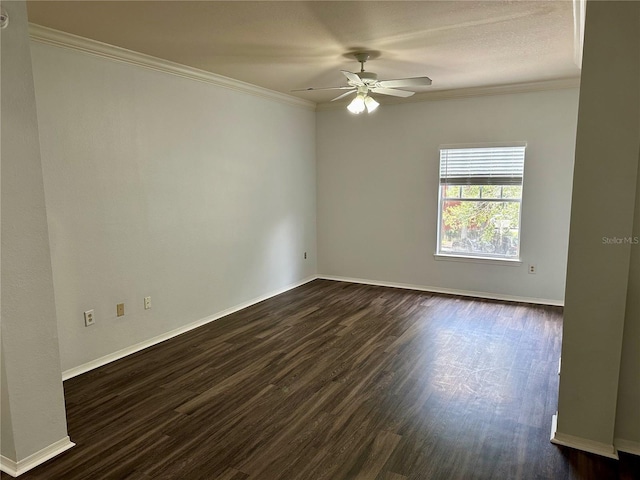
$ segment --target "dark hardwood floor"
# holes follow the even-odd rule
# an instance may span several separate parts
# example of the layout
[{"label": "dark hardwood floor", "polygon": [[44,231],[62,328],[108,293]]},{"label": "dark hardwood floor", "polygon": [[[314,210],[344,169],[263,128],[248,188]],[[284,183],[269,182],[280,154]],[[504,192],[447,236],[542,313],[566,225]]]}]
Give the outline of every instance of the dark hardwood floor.
[{"label": "dark hardwood floor", "polygon": [[379,479],[638,479],[639,457],[623,456],[619,462],[550,444],[551,418],[556,409],[562,317],[561,308],[477,300],[389,288],[317,280],[131,356],[65,382],[69,435],[78,446],[20,477],[26,479],[135,479],[300,480]]}]

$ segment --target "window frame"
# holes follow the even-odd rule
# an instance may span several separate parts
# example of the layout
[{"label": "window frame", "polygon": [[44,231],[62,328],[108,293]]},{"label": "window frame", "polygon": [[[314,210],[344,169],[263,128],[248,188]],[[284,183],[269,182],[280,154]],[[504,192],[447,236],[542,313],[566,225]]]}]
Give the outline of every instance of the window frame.
[{"label": "window frame", "polygon": [[[524,188],[524,177],[527,142],[500,142],[498,143],[470,144],[448,144],[439,146],[438,171],[437,233],[435,259],[440,260],[467,261],[478,263],[501,264],[516,266],[522,264],[521,257],[522,247],[522,219]],[[519,203],[518,220],[518,250],[516,256],[504,256],[493,253],[471,252],[442,252],[441,238],[443,203],[448,200],[465,201],[502,202],[500,203],[511,202]],[[501,197],[505,186],[520,186],[521,192],[519,198],[482,198],[482,189],[479,194],[479,198],[462,198],[462,188],[464,184],[460,183],[452,185],[443,184],[441,175],[442,169],[442,150],[457,149],[511,148],[515,147],[523,148],[522,159],[522,167],[519,184],[496,184],[490,183],[476,184],[472,183],[468,186],[481,186],[488,185],[501,187]],[[459,198],[450,198],[443,195],[449,186],[460,186]]]}]

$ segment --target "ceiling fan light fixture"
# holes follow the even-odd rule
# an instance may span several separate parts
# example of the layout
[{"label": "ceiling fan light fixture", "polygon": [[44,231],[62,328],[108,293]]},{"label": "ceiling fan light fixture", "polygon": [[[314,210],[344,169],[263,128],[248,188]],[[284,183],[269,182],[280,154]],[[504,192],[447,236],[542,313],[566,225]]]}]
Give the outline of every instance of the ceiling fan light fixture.
[{"label": "ceiling fan light fixture", "polygon": [[362,113],[365,109],[365,95],[360,93],[359,93],[346,108],[353,114],[358,114]]},{"label": "ceiling fan light fixture", "polygon": [[380,104],[374,99],[372,97],[368,96],[365,99],[365,104],[368,113],[371,113],[377,109]]},{"label": "ceiling fan light fixture", "polygon": [[379,80],[376,73],[364,70],[364,64],[370,57],[371,53],[379,52],[356,52],[351,54],[361,65],[360,72],[355,73],[345,70],[340,70],[347,80],[347,85],[332,87],[297,89],[292,91],[335,90],[348,90],[330,101],[332,102],[340,100],[351,94],[356,93],[356,97],[346,106],[349,112],[357,115],[365,111],[372,113],[379,107],[379,103],[368,95],[372,92],[378,95],[387,95],[404,98],[409,97],[416,93],[415,88],[432,85],[431,79],[427,76],[384,80]]}]

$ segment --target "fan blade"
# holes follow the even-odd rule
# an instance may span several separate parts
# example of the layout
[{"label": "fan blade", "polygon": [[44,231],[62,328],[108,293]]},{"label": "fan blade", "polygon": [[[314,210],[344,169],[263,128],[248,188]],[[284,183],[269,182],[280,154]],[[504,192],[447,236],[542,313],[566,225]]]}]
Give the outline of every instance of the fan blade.
[{"label": "fan blade", "polygon": [[428,86],[432,84],[432,80],[428,77],[413,77],[415,78],[398,79],[386,80],[378,81],[377,84],[385,88],[409,87],[418,86]]},{"label": "fan blade", "polygon": [[343,70],[341,70],[341,71],[353,85],[361,86],[365,85],[364,84],[358,75],[355,74],[351,72]]},{"label": "fan blade", "polygon": [[375,93],[393,96],[400,97],[408,97],[414,95],[415,92],[411,92],[407,91],[385,88],[376,87],[369,90]]},{"label": "fan blade", "polygon": [[351,94],[356,92],[356,89],[354,89],[349,91],[345,93],[344,93],[337,97],[331,100],[331,102],[341,99]]},{"label": "fan blade", "polygon": [[350,86],[341,86],[339,87],[328,87],[318,88],[308,87],[310,88],[296,89],[290,91],[292,92],[307,91],[313,91],[334,90],[342,90],[351,89],[354,87]]}]

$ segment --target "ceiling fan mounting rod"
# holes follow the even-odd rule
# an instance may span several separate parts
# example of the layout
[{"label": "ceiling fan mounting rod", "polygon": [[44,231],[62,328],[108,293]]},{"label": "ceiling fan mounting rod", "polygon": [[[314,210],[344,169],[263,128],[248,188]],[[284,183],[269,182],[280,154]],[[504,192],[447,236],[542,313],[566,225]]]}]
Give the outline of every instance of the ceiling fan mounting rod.
[{"label": "ceiling fan mounting rod", "polygon": [[369,59],[370,55],[368,52],[359,52],[353,54],[355,58],[361,65],[361,72],[364,72],[364,63]]}]

